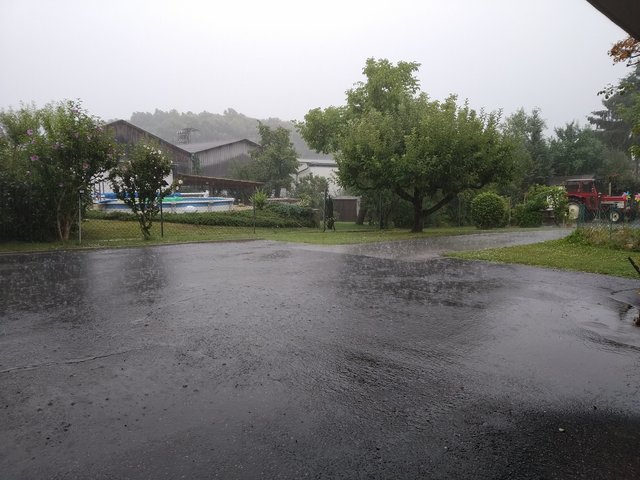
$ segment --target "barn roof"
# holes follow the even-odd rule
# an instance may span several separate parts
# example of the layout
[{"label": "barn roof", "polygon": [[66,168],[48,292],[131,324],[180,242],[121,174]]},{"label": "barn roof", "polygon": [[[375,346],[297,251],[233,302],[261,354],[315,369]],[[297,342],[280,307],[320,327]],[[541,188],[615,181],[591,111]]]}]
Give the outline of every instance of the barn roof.
[{"label": "barn roof", "polygon": [[179,144],[179,147],[191,153],[198,153],[218,148],[224,146],[243,142],[247,143],[254,148],[259,146],[258,144],[250,140],[246,139],[238,139],[240,140],[225,141],[205,142],[186,144]]},{"label": "barn roof", "polygon": [[125,120],[117,120],[107,124],[106,127],[124,127],[136,131],[140,134],[156,141],[162,145],[187,155],[201,152],[221,147],[227,145],[244,142],[255,148],[259,146],[258,144],[248,139],[243,139],[227,141],[204,142],[188,144],[176,144],[169,142],[154,134]]},{"label": "barn roof", "polygon": [[112,122],[111,122],[106,125],[107,128],[111,127],[115,128],[122,127],[136,131],[141,135],[145,137],[153,139],[161,145],[177,153],[188,156],[190,155],[190,152],[165,140],[160,137],[149,132],[127,121],[123,120],[117,120]]}]

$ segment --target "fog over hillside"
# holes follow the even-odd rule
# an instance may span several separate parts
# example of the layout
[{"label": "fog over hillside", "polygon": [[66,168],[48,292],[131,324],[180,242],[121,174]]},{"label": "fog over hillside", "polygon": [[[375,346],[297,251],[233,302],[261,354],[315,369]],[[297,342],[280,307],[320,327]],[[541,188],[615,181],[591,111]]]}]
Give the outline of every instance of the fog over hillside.
[{"label": "fog over hillside", "polygon": [[213,141],[231,141],[246,138],[256,142],[260,140],[257,127],[259,121],[273,128],[284,127],[290,131],[290,138],[300,158],[326,158],[326,156],[310,150],[291,122],[281,120],[277,118],[259,119],[251,118],[228,107],[222,115],[204,111],[199,113],[188,112],[183,113],[176,110],[164,111],[157,109],[152,113],[146,112],[136,112],[131,115],[130,122],[172,143],[178,143],[178,131],[185,128],[196,129],[190,133],[190,143]]}]

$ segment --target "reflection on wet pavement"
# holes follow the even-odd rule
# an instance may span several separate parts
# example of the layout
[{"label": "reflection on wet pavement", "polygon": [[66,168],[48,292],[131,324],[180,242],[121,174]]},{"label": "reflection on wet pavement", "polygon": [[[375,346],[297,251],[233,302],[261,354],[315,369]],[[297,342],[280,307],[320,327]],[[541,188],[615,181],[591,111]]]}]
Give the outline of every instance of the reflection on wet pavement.
[{"label": "reflection on wet pavement", "polygon": [[139,249],[0,257],[0,470],[6,478],[382,478],[639,478],[639,330],[632,326],[625,298],[637,289],[637,281],[594,275],[440,258],[435,253],[460,246],[531,240],[507,236],[352,247],[310,247],[267,242],[185,245]]}]

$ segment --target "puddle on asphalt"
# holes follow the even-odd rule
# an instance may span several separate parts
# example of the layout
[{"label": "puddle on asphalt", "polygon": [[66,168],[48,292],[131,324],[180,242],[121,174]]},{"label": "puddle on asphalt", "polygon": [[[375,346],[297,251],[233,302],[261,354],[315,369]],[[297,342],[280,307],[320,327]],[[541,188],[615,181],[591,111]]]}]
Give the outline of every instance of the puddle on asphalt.
[{"label": "puddle on asphalt", "polygon": [[638,307],[631,304],[632,301],[637,294],[635,290],[618,292],[611,296],[612,300],[618,304],[618,315],[601,315],[594,319],[579,321],[579,325],[596,335],[594,336],[588,336],[590,340],[600,344],[607,344],[613,346],[625,346],[640,349],[640,326],[636,326],[636,320],[640,315],[640,311]]}]

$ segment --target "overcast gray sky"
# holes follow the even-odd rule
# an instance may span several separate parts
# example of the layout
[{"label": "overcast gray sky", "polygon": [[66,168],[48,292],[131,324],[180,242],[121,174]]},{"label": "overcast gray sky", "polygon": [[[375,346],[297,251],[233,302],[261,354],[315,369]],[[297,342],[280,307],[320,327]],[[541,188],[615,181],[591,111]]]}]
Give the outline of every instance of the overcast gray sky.
[{"label": "overcast gray sky", "polygon": [[602,104],[597,91],[627,74],[623,66],[613,66],[606,52],[613,43],[627,35],[584,0],[393,0],[327,0],[312,2],[297,0],[234,0],[230,1],[164,0],[0,0],[0,108],[18,107],[21,102],[34,102],[39,106],[52,101],[80,98],[91,113],[104,119],[127,118],[135,111],[169,110],[222,113],[227,107],[254,118],[301,119],[310,108],[344,104],[344,92],[362,78],[362,69],[367,57],[419,62],[422,90],[439,100],[454,92],[474,107],[511,113],[517,109],[539,107],[550,128],[575,119],[585,125],[587,115]]}]

